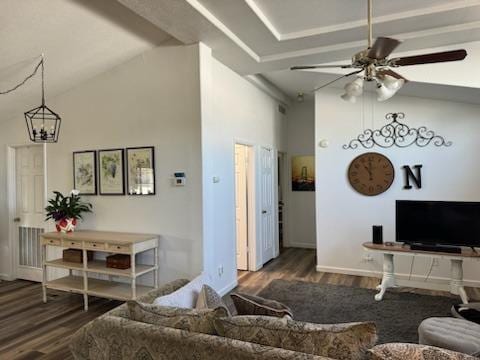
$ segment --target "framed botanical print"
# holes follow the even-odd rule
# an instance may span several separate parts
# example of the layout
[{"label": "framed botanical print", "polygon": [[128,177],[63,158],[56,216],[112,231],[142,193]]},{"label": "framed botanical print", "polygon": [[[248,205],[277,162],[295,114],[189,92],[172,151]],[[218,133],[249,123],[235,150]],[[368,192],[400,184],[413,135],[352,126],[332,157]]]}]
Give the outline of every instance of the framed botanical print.
[{"label": "framed botanical print", "polygon": [[97,180],[96,151],[90,150],[92,151],[83,151],[73,152],[73,156],[74,188],[79,191],[81,195],[97,195]]},{"label": "framed botanical print", "polygon": [[99,181],[99,191],[101,195],[125,195],[124,168],[124,149],[107,149],[98,151]]},{"label": "framed botanical print", "polygon": [[153,146],[148,147],[139,147],[127,148],[127,187],[129,195],[155,195],[155,159],[154,154],[155,150]]}]

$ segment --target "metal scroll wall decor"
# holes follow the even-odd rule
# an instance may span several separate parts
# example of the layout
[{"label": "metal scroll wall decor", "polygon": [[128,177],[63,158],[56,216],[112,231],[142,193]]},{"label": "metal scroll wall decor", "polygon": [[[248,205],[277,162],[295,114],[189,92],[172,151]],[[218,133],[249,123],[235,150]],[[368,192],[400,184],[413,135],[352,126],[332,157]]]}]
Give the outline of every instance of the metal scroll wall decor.
[{"label": "metal scroll wall decor", "polygon": [[438,135],[433,131],[424,126],[417,128],[411,128],[398,120],[404,119],[405,113],[389,113],[384,117],[391,121],[379,129],[374,130],[370,129],[366,129],[363,133],[359,135],[348,143],[343,145],[343,149],[356,149],[359,145],[368,149],[378,146],[384,148],[389,148],[395,146],[403,148],[408,147],[412,145],[416,145],[420,147],[426,147],[431,143],[438,147],[445,146],[447,147],[452,145],[452,142],[446,141],[443,137]]}]

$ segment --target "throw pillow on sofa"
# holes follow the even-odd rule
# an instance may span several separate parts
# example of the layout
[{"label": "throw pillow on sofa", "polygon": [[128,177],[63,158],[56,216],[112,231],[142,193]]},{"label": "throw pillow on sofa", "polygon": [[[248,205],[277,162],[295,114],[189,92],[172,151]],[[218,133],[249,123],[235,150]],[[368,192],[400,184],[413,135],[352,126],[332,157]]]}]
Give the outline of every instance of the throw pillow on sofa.
[{"label": "throw pillow on sofa", "polygon": [[184,330],[193,332],[209,334],[216,334],[214,322],[216,318],[224,317],[228,315],[225,309],[221,307],[214,309],[191,309],[161,306],[142,303],[135,301],[127,301],[130,319],[141,322]]},{"label": "throw pillow on sofa", "polygon": [[220,307],[224,308],[229,317],[231,315],[227,305],[225,303],[222,298],[214,289],[207,285],[203,285],[203,286],[198,297],[195,309],[215,309]]},{"label": "throw pillow on sofa", "polygon": [[371,322],[325,325],[301,322],[287,319],[283,319],[266,316],[234,316],[236,317],[216,319],[215,326],[219,335],[234,339],[269,346],[342,360],[359,360],[364,359],[368,349],[375,345],[377,340],[375,324]]},{"label": "throw pillow on sofa", "polygon": [[293,314],[290,308],[283,304],[277,301],[273,300],[266,299],[261,297],[252,295],[240,293],[234,293],[230,295],[233,302],[237,311],[238,315],[255,315],[272,316],[282,318],[286,315],[293,319]]},{"label": "throw pillow on sofa", "polygon": [[201,274],[184,286],[177,290],[167,295],[161,296],[157,298],[153,301],[153,304],[161,306],[167,306],[183,308],[188,308],[193,309],[196,304],[198,296],[205,282],[203,274]]},{"label": "throw pillow on sofa", "polygon": [[469,355],[431,346],[406,343],[389,343],[376,346],[369,350],[371,360],[435,360],[439,359],[444,360],[478,360],[478,358]]}]

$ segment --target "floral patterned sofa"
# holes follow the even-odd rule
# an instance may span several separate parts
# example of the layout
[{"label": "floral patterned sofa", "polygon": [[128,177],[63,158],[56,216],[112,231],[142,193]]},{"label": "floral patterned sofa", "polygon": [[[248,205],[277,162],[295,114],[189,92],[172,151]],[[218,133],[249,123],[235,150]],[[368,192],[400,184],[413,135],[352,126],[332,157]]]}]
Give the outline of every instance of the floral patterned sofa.
[{"label": "floral patterned sofa", "polygon": [[[327,360],[332,358],[325,357],[256,344],[213,335],[197,333],[130,320],[127,305],[123,304],[89,323],[77,331],[71,339],[70,350],[76,360],[178,360],[188,359],[229,360],[248,360],[252,359],[273,360]],[[425,350],[425,346],[420,347],[410,344],[407,351],[399,344],[393,344],[393,350],[380,348],[378,352],[372,351],[364,358],[369,359],[433,359],[427,355],[432,353]],[[140,302],[151,304],[157,297],[169,294],[187,284],[188,280],[176,280],[138,299]],[[453,359],[464,360],[473,358],[456,353],[451,357],[442,352],[442,359]],[[412,352],[418,351],[418,356],[412,357]],[[409,354],[405,357],[401,355],[404,350]]]}]

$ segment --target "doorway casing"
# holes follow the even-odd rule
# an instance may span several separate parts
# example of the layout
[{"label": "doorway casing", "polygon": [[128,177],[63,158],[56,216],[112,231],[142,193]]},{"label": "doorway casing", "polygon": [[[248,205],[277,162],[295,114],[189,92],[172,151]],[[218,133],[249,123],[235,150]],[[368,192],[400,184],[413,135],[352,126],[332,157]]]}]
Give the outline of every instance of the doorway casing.
[{"label": "doorway casing", "polygon": [[[232,146],[234,167],[231,171],[235,172],[235,144],[243,145],[248,147],[248,178],[249,187],[248,196],[248,242],[249,240],[248,267],[248,271],[256,271],[262,268],[265,262],[263,258],[263,242],[261,231],[262,207],[260,194],[261,188],[261,162],[260,153],[263,148],[268,149],[271,151],[273,169],[272,174],[272,180],[273,200],[271,209],[275,226],[273,228],[273,258],[276,258],[279,254],[278,207],[277,209],[278,199],[278,191],[276,183],[279,175],[277,161],[278,151],[272,146],[256,144],[242,139],[234,139]],[[236,212],[234,212],[234,224],[236,224]],[[237,260],[235,255],[235,269],[237,269]],[[236,227],[235,229],[235,240],[236,238]]]},{"label": "doorway casing", "polygon": [[[256,234],[256,203],[255,199],[256,187],[256,177],[255,173],[256,155],[255,146],[247,141],[235,140],[234,143],[234,164],[236,163],[235,154],[235,149],[236,145],[245,146],[247,154],[246,174],[247,200],[247,246],[248,250],[247,257],[248,271],[254,271],[259,269],[256,265],[257,261]],[[235,257],[235,266],[238,270],[237,261],[237,257]],[[236,240],[235,244],[237,245],[236,231],[235,227],[235,236]],[[235,179],[235,190],[237,187],[237,183]],[[235,225],[237,215],[235,210]],[[236,197],[235,199],[235,205],[236,203]]]},{"label": "doorway casing", "polygon": [[8,229],[9,239],[8,239],[10,254],[10,260],[9,273],[1,276],[7,280],[13,280],[17,278],[17,270],[19,265],[18,230],[15,220],[17,216],[17,175],[16,171],[17,153],[18,149],[29,147],[42,147],[43,151],[43,205],[45,205],[47,201],[47,144],[40,145],[24,144],[18,145],[7,145],[7,191],[8,213]]}]

